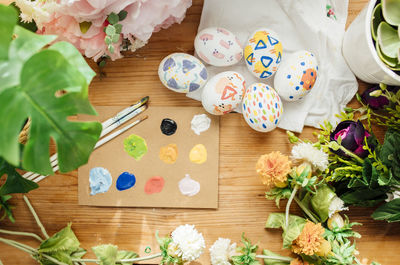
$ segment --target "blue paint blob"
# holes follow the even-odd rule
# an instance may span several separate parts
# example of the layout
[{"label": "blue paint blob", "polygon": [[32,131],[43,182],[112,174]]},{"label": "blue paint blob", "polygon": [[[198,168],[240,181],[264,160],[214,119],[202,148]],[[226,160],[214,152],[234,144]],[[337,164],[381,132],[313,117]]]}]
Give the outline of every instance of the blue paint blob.
[{"label": "blue paint blob", "polygon": [[298,90],[299,90],[300,87],[298,86],[297,85],[295,89]]},{"label": "blue paint blob", "polygon": [[116,184],[116,188],[120,191],[128,189],[134,186],[136,182],[136,178],[134,175],[127,172],[123,172],[118,178]]},{"label": "blue paint blob", "polygon": [[90,195],[94,195],[100,193],[104,193],[108,191],[112,183],[112,178],[110,173],[107,169],[100,167],[95,167],[90,170],[89,177],[89,183],[91,190],[91,191]]},{"label": "blue paint blob", "polygon": [[268,127],[264,124],[262,124],[262,127],[265,129]]},{"label": "blue paint blob", "polygon": [[290,79],[291,77],[291,75],[287,75],[287,79]]},{"label": "blue paint blob", "polygon": [[301,80],[300,85],[303,85],[305,83],[302,81]]},{"label": "blue paint blob", "polygon": [[303,74],[306,74],[306,71],[303,71]]},{"label": "blue paint blob", "polygon": [[303,62],[301,62],[301,65],[304,66],[306,64]]},{"label": "blue paint blob", "polygon": [[314,76],[314,72],[309,73],[312,75],[310,76]]},{"label": "blue paint blob", "polygon": [[290,99],[293,99],[293,96],[289,96]]},{"label": "blue paint blob", "polygon": [[259,107],[262,108],[262,104],[263,103],[259,102]]}]

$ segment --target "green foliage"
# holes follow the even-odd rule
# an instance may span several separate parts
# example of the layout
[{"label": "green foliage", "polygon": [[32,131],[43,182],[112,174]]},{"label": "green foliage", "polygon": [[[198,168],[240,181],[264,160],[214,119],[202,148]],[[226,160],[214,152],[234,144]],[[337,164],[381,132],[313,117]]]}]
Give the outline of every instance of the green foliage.
[{"label": "green foliage", "polygon": [[329,215],[329,207],[332,201],[336,196],[335,192],[329,187],[326,185],[322,185],[317,189],[315,194],[311,197],[310,203],[313,208],[314,212],[318,215],[321,222],[325,222],[328,219]]},{"label": "green foliage", "polygon": [[361,225],[361,223],[357,223],[357,222],[350,223],[348,218],[349,217],[345,216],[344,225],[340,227],[339,227],[337,223],[335,222],[332,223],[332,229],[330,229],[326,228],[324,236],[328,241],[332,242],[336,240],[337,241],[341,243],[344,243],[346,239],[351,237],[356,238],[361,238],[360,234],[352,230],[352,227],[356,225]]},{"label": "green foliage", "polygon": [[353,244],[348,240],[346,238],[344,243],[339,243],[338,241],[334,241],[331,243],[333,255],[328,256],[324,262],[324,264],[329,265],[339,265],[337,264],[345,265],[349,265],[354,263],[355,257],[355,244]]},{"label": "green foliage", "polygon": [[[117,252],[117,260],[121,260],[137,258],[138,256],[138,254],[132,251],[121,250]],[[130,265],[133,263],[131,262],[120,262],[118,264],[126,265]]]},{"label": "green foliage", "polygon": [[92,248],[93,252],[100,261],[100,265],[115,265],[117,259],[118,247],[114,245],[110,244],[103,244],[105,245],[101,245],[93,247]]},{"label": "green foliage", "polygon": [[379,157],[386,166],[390,168],[392,173],[395,178],[395,179],[400,180],[400,132],[392,129],[390,129],[386,132],[385,136],[385,140],[380,151],[379,156]]},{"label": "green foliage", "polygon": [[169,245],[172,241],[172,238],[170,237],[166,237],[160,238],[158,234],[158,231],[156,231],[156,239],[160,247],[162,258],[161,263],[159,264],[166,265],[183,265],[184,263],[182,259],[183,258],[172,256],[168,253],[168,249]]},{"label": "green foliage", "polygon": [[242,254],[243,255],[232,256],[232,259],[233,265],[261,265],[261,264],[256,258],[256,252],[258,248],[258,246],[256,245],[252,245],[250,241],[245,237],[243,232],[241,242],[242,242],[244,246],[240,247],[237,248],[237,252]]},{"label": "green foliage", "polygon": [[122,29],[122,24],[117,23],[125,19],[127,15],[127,11],[123,10],[122,10],[117,14],[113,12],[107,16],[107,21],[111,24],[107,25],[104,29],[105,34],[106,32],[105,42],[107,45],[108,49],[110,53],[114,53],[114,48],[113,44],[118,43],[121,36],[120,36]]},{"label": "green foliage", "polygon": [[290,188],[287,187],[283,188],[274,187],[274,188],[266,192],[265,195],[266,199],[271,200],[275,200],[276,205],[279,209],[280,207],[280,200],[283,199],[287,199],[290,197],[291,193],[292,192]]},{"label": "green foliage", "polygon": [[376,209],[372,215],[372,218],[376,220],[385,220],[388,222],[399,222],[400,220],[400,197],[382,205],[378,208]]},{"label": "green foliage", "polygon": [[[264,265],[288,265],[289,263],[289,262],[273,259],[264,259]],[[285,257],[268,250],[264,249],[263,251],[263,255],[276,257],[281,258],[287,258]]]},{"label": "green foliage", "polygon": [[[61,42],[55,44],[46,49],[44,47],[55,40],[56,36],[35,34],[15,24],[17,19],[15,10],[11,7],[0,6],[0,19],[7,18],[7,22],[0,24],[0,32],[2,36],[0,43],[0,70],[5,77],[0,85],[0,119],[5,130],[0,130],[0,155],[11,164],[15,166],[19,166],[21,153],[18,141],[18,136],[21,128],[27,118],[31,118],[30,135],[22,154],[22,165],[24,169],[47,175],[53,173],[49,160],[49,149],[50,137],[54,140],[57,147],[60,172],[68,172],[86,163],[101,131],[101,124],[93,122],[75,122],[67,121],[68,117],[79,113],[88,114],[96,114],[88,99],[88,85],[95,74],[72,44]],[[54,94],[59,91],[66,91],[65,95],[58,97]],[[14,33],[16,38],[11,39]]]},{"label": "green foliage", "polygon": [[[12,209],[15,208],[8,203],[8,201],[13,197],[10,195],[1,195],[0,198],[0,221],[4,220],[5,217],[8,217],[9,220],[14,223],[15,221],[14,216],[13,218]],[[5,212],[1,215],[1,211]]]}]

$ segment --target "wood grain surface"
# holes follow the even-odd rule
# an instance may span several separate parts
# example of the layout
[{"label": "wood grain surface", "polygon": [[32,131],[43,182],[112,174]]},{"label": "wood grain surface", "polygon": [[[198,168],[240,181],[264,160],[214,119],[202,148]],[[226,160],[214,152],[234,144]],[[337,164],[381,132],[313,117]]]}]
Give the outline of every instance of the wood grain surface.
[{"label": "wood grain surface", "polygon": [[[220,165],[219,188],[219,210],[122,208],[78,206],[77,188],[77,171],[51,176],[40,182],[40,188],[28,194],[50,235],[61,229],[69,222],[73,223],[73,228],[84,248],[89,249],[95,245],[107,243],[117,244],[122,249],[135,250],[142,256],[146,247],[150,245],[153,254],[158,250],[154,235],[155,231],[159,230],[161,235],[169,233],[180,224],[195,224],[198,230],[206,237],[207,250],[218,237],[228,237],[235,241],[239,241],[242,231],[259,246],[283,254],[288,254],[282,247],[281,231],[265,230],[264,225],[269,213],[279,211],[273,201],[267,201],[264,197],[265,190],[255,173],[254,167],[259,155],[278,150],[285,154],[289,154],[291,146],[288,142],[285,132],[279,129],[267,134],[258,133],[250,129],[239,114],[231,114],[222,117],[220,121]],[[159,82],[157,71],[158,65],[162,58],[175,51],[193,53],[193,42],[200,19],[202,8],[202,0],[195,0],[182,24],[176,25],[153,35],[148,45],[135,53],[127,53],[123,59],[108,63],[105,69],[106,76],[97,75],[90,87],[90,100],[95,105],[126,106],[145,95],[149,95],[153,106],[200,106],[200,103],[168,90]],[[388,224],[370,219],[373,209],[352,207],[348,214],[351,221],[364,223],[355,229],[363,236],[357,243],[361,258],[367,258],[379,261],[382,265],[396,265],[400,263],[400,223]],[[17,222],[13,224],[8,221],[1,221],[1,228],[40,233],[21,196],[15,196],[11,202],[17,207],[14,211]],[[27,254],[7,246],[0,244],[0,258],[5,265],[24,264],[37,264]],[[349,10],[350,23],[368,1],[364,0],[350,0]],[[192,264],[210,264],[208,250],[199,261]],[[312,128],[307,128],[300,136],[312,138]],[[18,240],[33,246],[37,243],[19,236]],[[293,205],[292,213],[301,214],[298,208]],[[98,71],[96,64],[88,60],[91,66]],[[360,81],[360,90],[367,86]],[[356,104],[353,99],[352,105]]]}]

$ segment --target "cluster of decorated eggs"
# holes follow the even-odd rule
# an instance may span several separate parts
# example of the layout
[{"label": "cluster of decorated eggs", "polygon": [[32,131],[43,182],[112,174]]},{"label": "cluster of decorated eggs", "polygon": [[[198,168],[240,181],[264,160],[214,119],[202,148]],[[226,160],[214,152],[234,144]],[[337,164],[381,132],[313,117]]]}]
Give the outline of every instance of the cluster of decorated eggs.
[{"label": "cluster of decorated eggs", "polygon": [[240,73],[232,71],[226,71],[209,78],[206,67],[200,60],[193,56],[182,53],[174,53],[164,58],[160,64],[158,72],[161,82],[168,88],[176,92],[185,93],[192,92],[202,88],[202,105],[210,114],[221,115],[241,109],[244,117],[249,126],[258,131],[265,132],[273,130],[279,123],[283,110],[281,98],[286,101],[293,101],[301,99],[310,92],[316,82],[318,74],[318,64],[314,55],[307,51],[298,51],[286,57],[283,56],[283,48],[278,35],[269,29],[263,28],[255,30],[248,39],[244,48],[236,36],[228,29],[214,27],[204,29],[197,34],[194,43],[196,52],[199,58],[207,64],[215,66],[230,66],[240,62],[243,56],[248,70],[255,76],[261,80],[265,80],[274,76],[274,88],[263,83],[255,83],[246,87],[245,79]]}]

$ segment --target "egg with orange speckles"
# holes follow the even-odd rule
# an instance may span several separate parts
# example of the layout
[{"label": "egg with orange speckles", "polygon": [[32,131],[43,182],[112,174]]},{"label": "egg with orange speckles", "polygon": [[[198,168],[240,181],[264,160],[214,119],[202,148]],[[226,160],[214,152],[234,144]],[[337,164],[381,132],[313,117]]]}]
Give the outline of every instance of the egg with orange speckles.
[{"label": "egg with orange speckles", "polygon": [[278,125],[283,113],[283,108],[281,100],[277,92],[270,86],[266,84],[262,83],[255,83],[247,87],[243,100],[242,105],[242,110],[243,116],[246,121],[250,127],[257,131],[262,132],[268,132],[274,130]]},{"label": "egg with orange speckles", "polygon": [[301,99],[308,94],[315,85],[318,77],[318,63],[314,54],[305,50],[301,50],[285,58],[282,62],[275,76],[274,83],[274,87],[283,100],[288,101],[295,101]]}]

